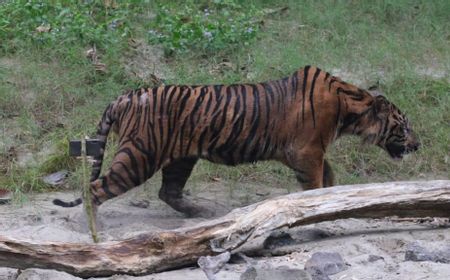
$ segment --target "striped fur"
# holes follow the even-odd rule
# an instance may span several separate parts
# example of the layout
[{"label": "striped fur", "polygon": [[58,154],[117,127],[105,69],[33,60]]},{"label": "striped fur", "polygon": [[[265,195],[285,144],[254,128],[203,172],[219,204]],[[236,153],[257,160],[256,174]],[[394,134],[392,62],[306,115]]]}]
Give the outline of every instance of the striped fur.
[{"label": "striped fur", "polygon": [[[95,158],[91,178],[91,188],[97,205],[143,183],[162,168],[163,179],[160,197],[175,209],[190,214],[198,214],[199,208],[182,198],[182,190],[197,160],[206,159],[212,162],[231,165],[262,160],[277,160],[291,168],[304,189],[316,188],[334,185],[331,167],[324,158],[327,149],[337,137],[346,134],[360,135],[365,141],[378,145],[389,152],[392,157],[397,158],[408,152],[417,149],[419,144],[411,132],[406,117],[391,103],[381,96],[375,97],[367,91],[347,83],[315,67],[307,66],[286,78],[265,83],[203,86],[167,86],[155,88],[143,88],[125,93],[107,107],[98,126],[97,136],[105,145],[109,130],[114,127],[119,136],[119,147],[111,166],[104,176],[99,176],[104,155]],[[67,207],[78,205],[80,200],[68,203],[57,200],[56,204]]]}]

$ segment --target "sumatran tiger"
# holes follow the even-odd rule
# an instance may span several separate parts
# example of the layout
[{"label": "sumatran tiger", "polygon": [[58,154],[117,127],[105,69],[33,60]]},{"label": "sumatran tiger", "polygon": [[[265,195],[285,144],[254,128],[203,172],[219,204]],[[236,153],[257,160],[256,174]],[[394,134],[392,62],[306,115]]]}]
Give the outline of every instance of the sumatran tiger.
[{"label": "sumatran tiger", "polygon": [[[104,154],[94,158],[90,184],[94,205],[98,205],[131,189],[142,184],[162,168],[162,185],[158,196],[174,209],[190,216],[201,215],[207,210],[182,197],[182,191],[198,159],[205,159],[215,163],[234,165],[265,160],[278,160],[292,169],[303,189],[310,189],[332,186],[334,182],[332,169],[324,157],[329,146],[342,135],[359,135],[365,142],[374,144],[387,151],[392,158],[399,159],[409,152],[418,150],[419,144],[404,114],[384,97],[359,88],[315,67],[307,66],[286,78],[268,82],[248,84],[197,86],[165,86],[154,88],[142,88],[127,92],[119,97],[106,108],[97,129],[97,138],[102,141],[103,151],[111,128],[118,133],[118,149],[108,171],[99,177]],[[82,203],[80,198],[69,203],[56,199],[53,204],[71,208]]]}]

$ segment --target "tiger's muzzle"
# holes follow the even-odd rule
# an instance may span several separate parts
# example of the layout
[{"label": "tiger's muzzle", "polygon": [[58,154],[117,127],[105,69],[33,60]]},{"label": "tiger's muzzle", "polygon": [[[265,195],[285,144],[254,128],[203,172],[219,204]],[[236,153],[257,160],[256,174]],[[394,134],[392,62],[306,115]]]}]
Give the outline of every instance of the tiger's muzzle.
[{"label": "tiger's muzzle", "polygon": [[405,143],[387,143],[386,145],[386,149],[389,154],[392,158],[396,160],[398,159],[402,159],[404,155],[408,154],[409,153],[414,152],[418,150],[420,146],[420,143],[416,140],[415,140]]}]

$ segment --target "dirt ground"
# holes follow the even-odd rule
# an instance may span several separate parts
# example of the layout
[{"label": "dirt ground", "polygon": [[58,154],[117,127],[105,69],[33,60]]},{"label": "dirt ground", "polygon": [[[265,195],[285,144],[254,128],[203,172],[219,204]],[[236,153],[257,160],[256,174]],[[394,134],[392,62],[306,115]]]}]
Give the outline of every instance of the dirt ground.
[{"label": "dirt ground", "polygon": [[[365,220],[349,219],[298,227],[288,231],[295,241],[288,244],[282,240],[269,246],[272,256],[254,257],[256,267],[269,268],[285,267],[303,269],[305,262],[316,252],[339,252],[347,264],[347,270],[331,276],[332,280],[387,279],[443,279],[450,279],[450,265],[441,263],[405,261],[405,251],[407,244],[417,240],[425,242],[433,242],[438,241],[450,244],[450,228],[440,227],[432,223],[417,223],[413,221],[400,221],[390,218],[378,220]],[[56,197],[71,201],[77,193],[57,192],[31,196],[23,205],[13,204],[0,205],[0,235],[20,239],[45,241],[90,242],[81,206],[74,208],[62,208],[53,205],[51,201]],[[120,197],[109,201],[100,207],[99,216],[101,225],[100,234],[102,240],[116,240],[136,235],[143,232],[191,226],[206,219],[200,218],[187,218],[173,210],[157,198],[156,191],[148,187],[140,187]],[[237,189],[246,191],[232,191],[221,182],[214,182],[200,185],[188,197],[216,211],[218,216],[235,207],[243,206],[263,199],[286,193],[286,189],[280,189],[243,184]],[[197,266],[178,270],[138,277],[119,275],[101,279],[123,280],[127,279],[166,280],[207,279],[202,271]],[[0,268],[0,279],[28,279],[69,280],[78,278],[67,274],[49,270],[30,269],[19,272],[14,269]],[[248,266],[245,262],[228,263],[223,270],[218,273],[217,279],[238,279]],[[374,259],[369,261],[371,255],[378,256]],[[251,246],[247,250],[251,256]]]}]

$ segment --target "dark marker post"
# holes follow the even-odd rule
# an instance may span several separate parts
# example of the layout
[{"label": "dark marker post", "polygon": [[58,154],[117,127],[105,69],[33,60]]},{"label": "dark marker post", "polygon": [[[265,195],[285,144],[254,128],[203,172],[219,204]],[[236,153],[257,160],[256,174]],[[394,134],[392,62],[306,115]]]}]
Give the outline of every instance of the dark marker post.
[{"label": "dark marker post", "polygon": [[87,179],[87,167],[88,157],[95,157],[101,155],[101,141],[97,139],[89,139],[86,137],[82,140],[71,140],[69,143],[69,155],[73,157],[81,158],[82,162],[83,182],[83,198],[85,210],[92,238],[95,243],[98,243],[98,239],[96,227],[95,214],[93,208],[90,189],[90,185]]}]

